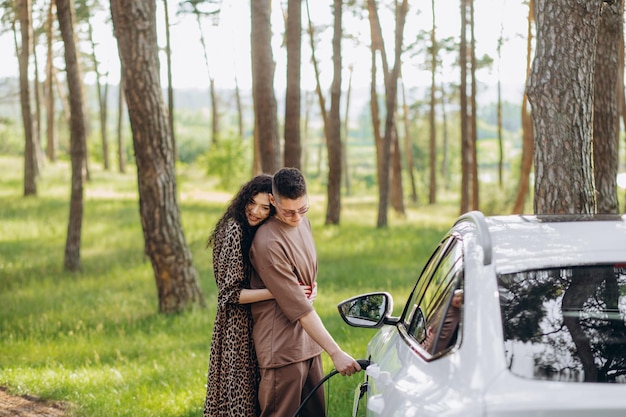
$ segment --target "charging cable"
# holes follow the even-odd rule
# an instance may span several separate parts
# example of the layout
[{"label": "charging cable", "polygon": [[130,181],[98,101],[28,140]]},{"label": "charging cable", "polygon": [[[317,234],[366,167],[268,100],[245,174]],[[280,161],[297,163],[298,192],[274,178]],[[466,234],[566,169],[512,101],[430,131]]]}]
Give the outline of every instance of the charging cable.
[{"label": "charging cable", "polygon": [[[304,399],[292,417],[297,417],[305,404],[307,403],[310,398],[317,390],[325,382],[333,376],[339,373],[337,370],[333,370],[322,378],[322,379]],[[358,362],[362,370],[364,370],[370,365],[370,361],[366,359],[360,359],[356,361]]]}]

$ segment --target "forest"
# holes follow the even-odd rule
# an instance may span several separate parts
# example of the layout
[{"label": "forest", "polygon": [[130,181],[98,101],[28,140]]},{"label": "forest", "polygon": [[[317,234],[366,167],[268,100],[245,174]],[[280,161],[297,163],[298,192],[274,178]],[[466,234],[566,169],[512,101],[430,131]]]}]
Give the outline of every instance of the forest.
[{"label": "forest", "polygon": [[[83,415],[138,415],[127,404],[137,401],[146,413],[172,404],[168,415],[196,415],[206,349],[207,300],[216,293],[214,283],[200,278],[211,274],[203,252],[207,233],[225,201],[202,200],[207,192],[230,196],[252,175],[293,165],[305,173],[315,205],[309,214],[319,228],[316,239],[331,295],[341,297],[349,285],[376,290],[379,283],[403,292],[413,279],[412,271],[453,216],[477,209],[488,214],[617,214],[623,212],[624,153],[620,146],[626,113],[624,86],[624,0],[518,0],[513,15],[503,13],[514,4],[496,0],[460,0],[456,2],[419,2],[404,0],[255,0],[248,2],[220,0],[141,1],[121,0],[10,0],[1,2],[0,31],[3,51],[8,51],[0,80],[0,165],[3,171],[0,267],[1,336],[6,359],[0,359],[0,383],[78,402]],[[195,74],[177,82],[177,64],[197,67]],[[356,352],[364,346],[343,330],[334,329]],[[181,27],[194,28],[180,44],[171,41]],[[326,322],[334,307],[328,300],[319,303]],[[512,72],[522,73],[517,89],[509,82]],[[155,399],[137,400],[146,392],[155,392]],[[40,353],[52,346],[57,350],[49,357]],[[412,221],[415,209],[421,212],[420,222]],[[144,353],[144,343],[160,348]],[[239,19],[224,24],[229,13]],[[25,369],[13,364],[26,359]]]},{"label": "forest", "polygon": [[[19,96],[19,121],[14,110],[2,116],[2,148],[24,156],[23,195],[36,197],[38,180],[44,164],[67,158],[71,168],[68,230],[64,263],[67,270],[80,270],[80,249],[84,196],[93,163],[124,172],[127,164],[135,165],[145,243],[157,276],[176,276],[188,299],[169,299],[160,293],[160,310],[168,312],[202,301],[180,219],[176,188],[177,165],[192,164],[223,188],[231,189],[255,173],[272,173],[282,166],[301,167],[326,197],[325,225],[340,225],[342,197],[358,191],[377,196],[376,228],[387,227],[389,210],[404,216],[408,204],[434,204],[446,193],[457,197],[460,214],[472,210],[508,213],[618,213],[618,188],[620,119],[623,113],[623,1],[580,1],[578,9],[566,7],[566,3],[525,2],[527,29],[525,36],[526,88],[518,103],[503,100],[500,71],[488,78],[496,89],[495,100],[479,105],[478,98],[489,86],[478,76],[501,63],[508,40],[500,30],[495,56],[477,54],[476,23],[480,1],[461,0],[456,34],[444,37],[438,31],[451,11],[400,1],[334,1],[326,4],[327,22],[315,25],[308,0],[250,2],[250,90],[240,87],[237,74],[232,88],[220,87],[213,76],[219,57],[210,55],[213,32],[202,28],[215,26],[230,5],[222,1],[180,1],[171,16],[166,0],[158,10],[157,2],[37,1],[5,1],[2,25],[14,37],[19,76],[1,84],[7,98]],[[175,104],[185,96],[175,92],[172,80],[171,20],[185,16],[196,23],[208,80],[207,105],[189,110]],[[94,37],[96,16],[103,16],[116,42],[120,73],[118,85],[110,84]],[[365,46],[367,61],[349,64],[347,81],[342,57],[358,46]],[[364,88],[351,90],[354,67],[368,67],[369,79]],[[285,67],[277,69],[275,34],[279,34]],[[406,76],[418,63],[421,86]],[[276,91],[277,72],[284,74],[284,90]],[[428,16],[417,29],[416,16]],[[303,88],[304,81],[314,83],[311,91]],[[6,100],[1,108],[16,110]],[[277,9],[283,19],[272,19]]]}]

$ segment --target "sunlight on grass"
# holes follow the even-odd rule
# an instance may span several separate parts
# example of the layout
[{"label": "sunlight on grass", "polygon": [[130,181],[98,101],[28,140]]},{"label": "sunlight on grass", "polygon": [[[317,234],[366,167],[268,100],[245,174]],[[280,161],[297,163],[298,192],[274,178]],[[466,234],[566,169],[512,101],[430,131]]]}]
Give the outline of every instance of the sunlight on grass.
[{"label": "sunlight on grass", "polygon": [[[212,273],[211,251],[206,249],[206,239],[233,194],[214,190],[215,181],[205,177],[197,167],[178,166],[178,188],[183,228],[208,306],[169,316],[159,314],[156,287],[149,259],[144,254],[135,173],[104,172],[92,165],[91,180],[85,184],[84,214],[81,252],[82,272],[73,274],[62,271],[69,205],[69,164],[63,161],[44,166],[36,197],[22,198],[22,161],[18,158],[0,157],[0,164],[5,174],[0,180],[0,383],[12,392],[74,403],[73,416],[197,416],[202,414],[212,327],[215,314],[216,287]],[[373,291],[388,291],[395,299],[394,313],[398,315],[432,249],[455,219],[458,209],[454,202],[429,206],[407,202],[407,214],[401,217],[390,210],[388,228],[376,229],[377,207],[376,196],[358,195],[342,198],[341,226],[324,226],[325,194],[311,194],[311,218],[319,259],[319,286],[316,308],[327,327],[345,351],[360,359],[365,356],[367,342],[376,331],[347,327],[337,313],[337,303],[356,294]],[[329,415],[350,415],[354,387],[364,378],[362,373],[349,378],[333,377],[328,386]],[[327,373],[332,369],[332,363],[326,354],[322,357]],[[324,189],[315,182],[311,190]]]}]

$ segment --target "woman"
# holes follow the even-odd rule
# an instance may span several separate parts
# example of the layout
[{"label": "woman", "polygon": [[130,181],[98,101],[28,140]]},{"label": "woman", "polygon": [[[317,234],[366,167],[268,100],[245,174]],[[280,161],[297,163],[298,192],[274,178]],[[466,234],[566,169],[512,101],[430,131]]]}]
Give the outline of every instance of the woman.
[{"label": "woman", "polygon": [[[250,273],[251,267],[248,254],[255,232],[259,225],[276,211],[268,199],[272,189],[272,179],[270,175],[263,174],[255,177],[241,187],[216,225],[207,242],[207,247],[213,246],[213,269],[218,289],[217,310],[212,339],[204,413],[204,417],[227,416],[248,417],[258,416],[257,394],[259,371],[252,339],[252,320],[248,303],[274,299],[268,289],[249,289]],[[303,287],[308,297],[311,293],[310,287]]]}]

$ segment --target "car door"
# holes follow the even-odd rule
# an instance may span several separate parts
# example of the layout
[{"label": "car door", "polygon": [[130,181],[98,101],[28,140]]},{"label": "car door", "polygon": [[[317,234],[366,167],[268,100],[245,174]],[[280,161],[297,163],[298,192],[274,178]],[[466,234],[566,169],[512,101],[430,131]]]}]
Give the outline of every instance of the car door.
[{"label": "car door", "polygon": [[[462,409],[465,402],[464,389],[454,380],[462,371],[458,353],[462,348],[463,332],[463,309],[462,305],[452,314],[455,295],[462,294],[464,282],[463,270],[463,244],[458,236],[450,235],[440,243],[417,281],[404,309],[398,325],[382,329],[369,345],[368,349],[372,363],[368,369],[367,416],[431,416],[452,415]],[[457,316],[450,320],[451,314]]]}]

